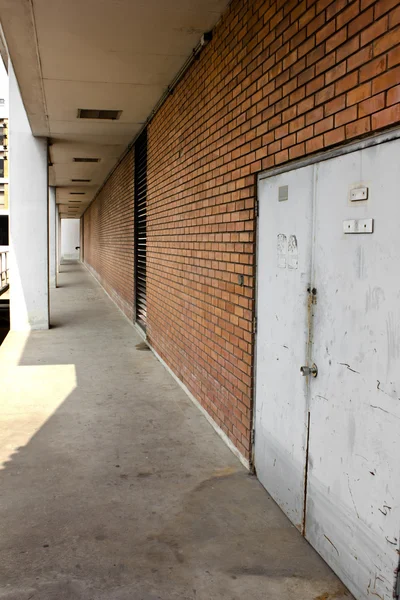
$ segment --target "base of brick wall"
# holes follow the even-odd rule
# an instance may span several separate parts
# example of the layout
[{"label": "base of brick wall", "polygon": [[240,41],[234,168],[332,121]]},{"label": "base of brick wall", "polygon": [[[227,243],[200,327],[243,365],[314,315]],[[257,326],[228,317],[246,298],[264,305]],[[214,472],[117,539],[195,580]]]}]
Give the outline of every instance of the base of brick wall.
[{"label": "base of brick wall", "polygon": [[124,299],[122,299],[114,289],[108,285],[106,281],[86,262],[82,262],[83,265],[94,278],[101,286],[109,297],[117,306],[127,319],[132,323],[133,319],[133,307],[127,303]]},{"label": "base of brick wall", "polygon": [[246,469],[250,470],[250,463],[240,452],[235,446],[229,438],[216,423],[207,411],[196,399],[181,380],[177,376],[166,363],[158,354],[151,345],[147,342],[154,355],[184,391],[194,405],[199,409],[206,419],[232,452],[240,461]]}]

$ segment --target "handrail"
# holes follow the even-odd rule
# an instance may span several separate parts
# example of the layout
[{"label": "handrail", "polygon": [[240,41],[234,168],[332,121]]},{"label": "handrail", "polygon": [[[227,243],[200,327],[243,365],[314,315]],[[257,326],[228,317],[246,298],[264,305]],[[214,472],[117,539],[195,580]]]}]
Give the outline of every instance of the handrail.
[{"label": "handrail", "polygon": [[9,279],[8,256],[8,251],[1,251],[0,254],[0,294],[8,289],[9,285]]}]

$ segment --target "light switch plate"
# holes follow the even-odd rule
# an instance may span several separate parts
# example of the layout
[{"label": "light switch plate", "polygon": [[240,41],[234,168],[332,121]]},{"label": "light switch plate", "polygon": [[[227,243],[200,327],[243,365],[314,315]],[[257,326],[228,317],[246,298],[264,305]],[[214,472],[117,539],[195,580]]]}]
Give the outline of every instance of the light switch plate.
[{"label": "light switch plate", "polygon": [[343,232],[346,234],[354,234],[373,233],[374,221],[373,219],[352,219],[350,220],[345,220],[343,223]]},{"label": "light switch plate", "polygon": [[359,201],[363,201],[368,199],[368,187],[358,187],[360,188],[355,188],[351,190],[350,191],[350,201],[353,202]]}]

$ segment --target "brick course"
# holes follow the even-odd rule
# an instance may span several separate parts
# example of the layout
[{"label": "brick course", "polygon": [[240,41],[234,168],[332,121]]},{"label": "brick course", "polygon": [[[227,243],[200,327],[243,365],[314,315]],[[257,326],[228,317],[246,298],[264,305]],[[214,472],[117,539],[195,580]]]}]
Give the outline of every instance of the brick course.
[{"label": "brick course", "polygon": [[[246,458],[250,457],[253,346],[252,327],[254,313],[255,191],[258,172],[400,123],[400,0],[233,0],[215,29],[212,40],[152,120],[148,130],[148,336],[151,344],[210,414]],[[107,238],[107,252],[101,259],[95,255],[104,252],[101,235],[86,233],[86,227],[98,230],[105,214],[116,214],[107,186],[85,216],[85,259],[120,296],[125,285],[115,279],[115,267],[121,260],[121,252],[114,256],[109,244],[121,243],[116,231],[124,226],[124,239],[133,239],[132,207],[128,220],[115,222],[114,236]],[[126,177],[122,164],[114,173],[115,187],[122,191]],[[132,278],[133,262],[130,248],[124,263],[124,279]],[[97,251],[86,254],[95,236]],[[96,206],[104,206],[96,222]],[[132,302],[132,296],[126,293],[123,300]]]},{"label": "brick course", "polygon": [[133,319],[134,261],[133,227],[134,223],[134,199],[133,192],[134,182],[133,153],[131,150],[106,183],[94,201],[85,212],[82,221],[84,234],[83,245],[84,262],[128,318]]}]

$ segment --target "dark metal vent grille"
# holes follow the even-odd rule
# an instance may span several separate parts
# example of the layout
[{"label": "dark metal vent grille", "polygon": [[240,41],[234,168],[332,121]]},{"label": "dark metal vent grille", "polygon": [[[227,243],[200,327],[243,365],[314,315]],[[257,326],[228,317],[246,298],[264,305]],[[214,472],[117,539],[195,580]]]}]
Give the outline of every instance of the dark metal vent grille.
[{"label": "dark metal vent grille", "polygon": [[96,163],[100,161],[100,158],[82,157],[77,157],[73,158],[73,161],[79,163]]},{"label": "dark metal vent grille", "polygon": [[77,118],[84,119],[92,119],[113,120],[117,120],[121,117],[122,110],[113,110],[91,109],[78,109]]},{"label": "dark metal vent grille", "polygon": [[147,239],[147,130],[144,130],[135,143],[135,177],[134,181],[135,199],[135,290],[136,322],[144,329],[146,329],[147,318],[146,301],[146,261]]}]

